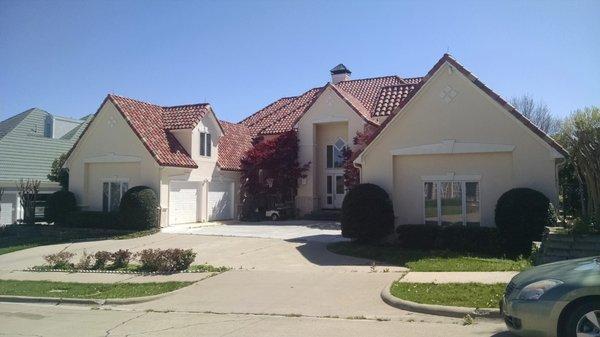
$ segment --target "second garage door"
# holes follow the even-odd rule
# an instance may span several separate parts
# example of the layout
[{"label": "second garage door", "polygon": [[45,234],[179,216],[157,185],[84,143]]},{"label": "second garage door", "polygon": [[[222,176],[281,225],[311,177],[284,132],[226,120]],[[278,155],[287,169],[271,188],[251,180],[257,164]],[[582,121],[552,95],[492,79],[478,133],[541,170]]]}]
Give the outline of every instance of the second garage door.
[{"label": "second garage door", "polygon": [[210,182],[208,190],[208,221],[233,219],[233,182]]},{"label": "second garage door", "polygon": [[184,182],[172,181],[169,185],[169,225],[188,223],[197,222],[197,202],[198,188],[197,183],[191,182]]}]

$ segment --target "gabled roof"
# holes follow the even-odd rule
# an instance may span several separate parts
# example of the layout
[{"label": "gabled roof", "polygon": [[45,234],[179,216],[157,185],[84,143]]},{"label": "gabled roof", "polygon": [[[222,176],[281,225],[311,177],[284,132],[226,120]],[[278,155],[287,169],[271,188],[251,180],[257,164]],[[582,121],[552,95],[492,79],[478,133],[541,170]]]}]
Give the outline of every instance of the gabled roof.
[{"label": "gabled roof", "polygon": [[172,130],[177,129],[193,129],[198,123],[210,110],[210,105],[207,103],[202,103],[200,104],[184,105],[168,107],[162,107],[164,124],[166,129]]},{"label": "gabled roof", "polygon": [[223,136],[219,139],[218,148],[218,159],[217,163],[220,168],[224,170],[239,170],[241,166],[241,161],[245,154],[252,146],[253,135],[249,128],[242,124],[236,124],[223,121],[220,121],[224,131]]},{"label": "gabled roof", "polygon": [[[393,110],[390,117],[381,124],[370,138],[366,146],[353,155],[353,160],[359,157],[380,134],[409,101],[413,98],[432,76],[438,71],[441,66],[447,62],[453,66],[466,77],[475,85],[494,100],[550,146],[564,156],[568,156],[568,152],[552,138],[538,127],[500,96],[494,92],[463,66],[450,55],[445,53],[424,77],[420,78],[414,90],[410,91],[405,95],[402,93],[400,102]],[[415,80],[409,79],[411,83]]]},{"label": "gabled roof", "polygon": [[46,135],[46,126],[49,118],[54,117],[49,113],[41,109],[33,108],[10,118],[0,123],[0,181],[14,181],[20,179],[34,179],[47,182],[47,176],[50,172],[53,161],[61,155],[68,152],[77,139],[88,120],[82,120],[81,124],[60,138],[51,138]]}]

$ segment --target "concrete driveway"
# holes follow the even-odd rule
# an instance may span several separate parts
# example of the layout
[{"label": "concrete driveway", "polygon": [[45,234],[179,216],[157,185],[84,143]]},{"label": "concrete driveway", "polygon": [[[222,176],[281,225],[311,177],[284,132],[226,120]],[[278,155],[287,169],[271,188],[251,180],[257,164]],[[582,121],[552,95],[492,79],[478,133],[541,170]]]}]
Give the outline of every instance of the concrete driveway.
[{"label": "concrete driveway", "polygon": [[266,238],[288,240],[319,242],[327,242],[325,243],[348,240],[341,236],[341,228],[339,222],[304,220],[287,220],[285,221],[270,221],[250,222],[232,221],[200,223],[177,225],[166,227],[161,230],[163,233],[180,234],[190,234],[216,236],[241,237]]}]

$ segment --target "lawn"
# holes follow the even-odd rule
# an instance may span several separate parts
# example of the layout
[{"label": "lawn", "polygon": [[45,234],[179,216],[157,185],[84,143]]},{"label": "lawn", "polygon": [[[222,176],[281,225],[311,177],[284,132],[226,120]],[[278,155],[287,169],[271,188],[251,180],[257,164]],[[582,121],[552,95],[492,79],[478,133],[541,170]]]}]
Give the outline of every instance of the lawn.
[{"label": "lawn", "polygon": [[327,245],[328,250],[334,253],[369,259],[384,263],[408,268],[412,271],[432,272],[455,271],[520,271],[529,268],[531,265],[529,261],[525,259],[517,259],[517,260],[475,256],[445,251],[423,251],[404,249],[392,245],[378,246],[360,244],[349,242],[338,242]]},{"label": "lawn", "polygon": [[445,284],[423,283],[404,283],[396,281],[391,286],[390,291],[393,296],[406,300],[419,303],[441,305],[477,308],[496,308],[504,292],[506,285],[502,283],[492,284],[470,283],[451,283]]},{"label": "lawn", "polygon": [[126,298],[148,296],[155,295],[176,290],[189,285],[194,282],[175,282],[153,283],[116,283],[112,284],[92,283],[74,283],[60,282],[0,280],[0,295],[64,298],[114,299],[115,298]]},{"label": "lawn", "polygon": [[0,255],[9,253],[20,250],[43,245],[47,245],[80,241],[114,239],[128,239],[152,234],[157,230],[145,230],[141,231],[123,230],[80,228],[69,228],[50,225],[10,225],[5,227],[0,227]]}]

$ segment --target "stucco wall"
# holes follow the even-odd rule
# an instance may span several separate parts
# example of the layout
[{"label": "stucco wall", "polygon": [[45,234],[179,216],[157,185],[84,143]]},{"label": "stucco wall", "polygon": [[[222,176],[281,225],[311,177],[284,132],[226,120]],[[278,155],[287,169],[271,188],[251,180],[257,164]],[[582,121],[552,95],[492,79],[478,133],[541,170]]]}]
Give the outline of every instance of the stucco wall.
[{"label": "stucco wall", "polygon": [[[297,206],[302,214],[321,208],[320,198],[325,196],[319,191],[325,191],[324,168],[326,155],[325,145],[317,143],[317,129],[319,136],[319,142],[323,143],[327,140],[342,137],[350,144],[357,132],[364,129],[365,121],[345,102],[330,88],[327,88],[312,106],[297,123],[299,139],[299,160],[301,164],[311,162],[305,183],[299,186],[297,201]],[[340,125],[346,125],[342,129]]]},{"label": "stucco wall", "polygon": [[[422,175],[443,175],[449,172],[480,174],[482,178],[481,193],[485,196],[482,202],[485,206],[484,224],[491,225],[490,216],[499,195],[514,187],[528,187],[541,191],[557,205],[558,196],[555,173],[555,157],[558,153],[456,70],[450,72],[447,64],[440,68],[421,90],[394,119],[373,143],[367,148],[362,157],[362,181],[378,184],[392,195],[399,221],[411,223],[422,223],[423,194],[420,188],[416,190],[415,180]],[[439,143],[445,140],[455,140],[459,142],[514,145],[514,151],[506,155],[472,154],[467,156],[457,155],[439,155],[405,158],[394,160],[390,151],[408,147]],[[449,87],[457,93],[456,97],[448,103],[443,98],[442,91]],[[407,192],[396,192],[404,186],[394,187],[394,169],[398,172],[397,180],[407,187]]]},{"label": "stucco wall", "polygon": [[[66,164],[69,169],[69,189],[75,193],[78,204],[85,209],[96,210],[102,210],[102,179],[116,176],[131,179],[130,187],[137,185],[146,185],[159,193],[159,166],[111,102],[107,101],[102,107]],[[85,172],[93,174],[86,178]]]}]

